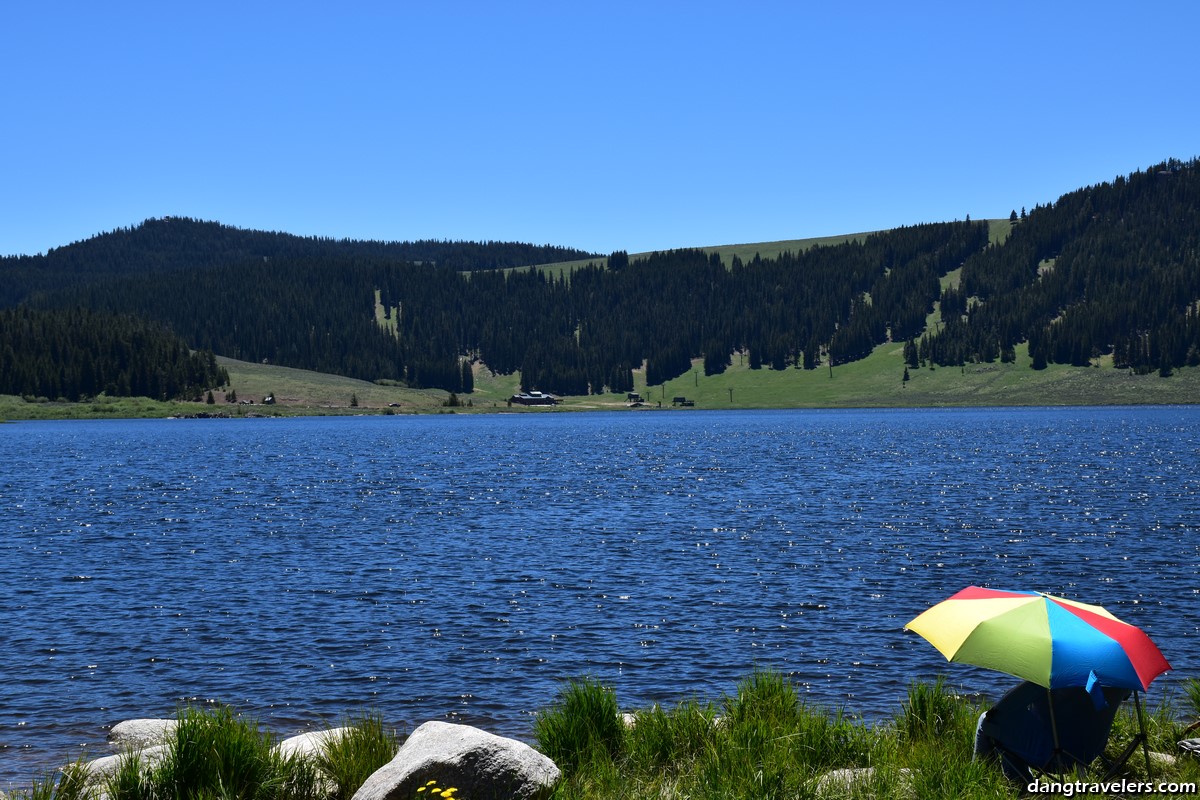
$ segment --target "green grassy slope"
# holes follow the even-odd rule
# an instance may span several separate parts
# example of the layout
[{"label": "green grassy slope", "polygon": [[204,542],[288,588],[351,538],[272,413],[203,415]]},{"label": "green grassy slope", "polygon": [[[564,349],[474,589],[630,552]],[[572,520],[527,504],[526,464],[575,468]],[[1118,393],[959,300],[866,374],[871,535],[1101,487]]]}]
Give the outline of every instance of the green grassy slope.
[{"label": "green grassy slope", "polygon": [[[869,232],[842,235],[767,242],[698,247],[693,249],[719,253],[723,262],[728,266],[735,255],[744,262],[752,260],[756,254],[763,258],[776,258],[784,252],[798,253],[817,245],[835,245],[867,236]],[[537,266],[536,268],[559,277],[592,262],[607,266],[607,257],[602,258],[551,263]],[[647,257],[651,252],[630,254],[631,259]],[[512,271],[524,271],[533,267],[517,267]],[[1009,225],[1005,219],[1004,225]]]},{"label": "green grassy slope", "polygon": [[[277,406],[285,408],[302,407],[334,413],[348,413],[356,410],[351,404],[356,399],[360,411],[392,407],[393,402],[402,411],[431,410],[439,407],[446,393],[435,393],[413,390],[396,385],[383,385],[371,382],[286,367],[256,364],[218,357],[218,363],[228,371],[232,388],[237,394],[238,399],[259,402],[268,394],[274,394]],[[217,394],[218,406],[222,405],[223,394]]]},{"label": "green grassy slope", "polygon": [[[645,387],[643,373],[635,372],[635,386],[652,407],[671,407],[672,398],[680,396],[696,401],[696,408],[800,408],[1169,404],[1195,403],[1200,396],[1200,369],[1179,370],[1170,379],[1154,375],[1137,376],[1113,369],[1109,363],[1087,369],[1053,364],[1044,371],[1030,370],[1028,352],[1019,347],[1016,364],[976,364],[961,368],[909,369],[910,381],[903,381],[902,343],[890,343],[877,347],[868,358],[846,365],[809,371],[792,368],[784,371],[750,370],[737,355],[724,374],[705,377],[701,360],[694,361],[692,371],[661,386]],[[625,407],[624,394],[595,397],[568,398],[562,408]]]},{"label": "green grassy slope", "polygon": [[[45,400],[27,402],[18,397],[0,395],[0,419],[14,420],[37,419],[168,417],[204,415],[247,416],[340,415],[345,414],[432,412],[442,410],[447,393],[435,391],[420,391],[292,368],[245,362],[218,356],[218,362],[230,374],[230,389],[236,393],[237,403],[228,403],[225,391],[213,391],[215,403],[211,405],[201,402],[161,402],[143,398],[99,398],[89,402],[73,403]],[[268,406],[261,402],[271,394],[277,402]]]}]

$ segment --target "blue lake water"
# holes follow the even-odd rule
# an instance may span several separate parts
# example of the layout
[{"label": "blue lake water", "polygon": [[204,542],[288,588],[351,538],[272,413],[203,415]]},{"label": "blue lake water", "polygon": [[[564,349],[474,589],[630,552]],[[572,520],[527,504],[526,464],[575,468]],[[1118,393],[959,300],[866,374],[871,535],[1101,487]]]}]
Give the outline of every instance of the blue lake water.
[{"label": "blue lake water", "polygon": [[0,790],[87,752],[101,755],[108,727],[124,718],[171,715],[182,702],[228,702],[284,735],[332,723],[365,708],[403,730],[435,718],[467,722],[527,739],[534,712],[551,704],[562,680],[588,674],[614,686],[623,707],[723,696],[757,665],[787,672],[812,702],[875,720],[897,712],[909,681],[943,673],[964,690],[995,694],[1015,679],[946,662],[930,645],[901,627],[923,609],[969,584],[1050,591],[1101,605],[1149,632],[1175,667],[1153,691],[1199,673],[1200,408],[1158,408],[567,413],[355,418],[40,422],[0,425]]}]

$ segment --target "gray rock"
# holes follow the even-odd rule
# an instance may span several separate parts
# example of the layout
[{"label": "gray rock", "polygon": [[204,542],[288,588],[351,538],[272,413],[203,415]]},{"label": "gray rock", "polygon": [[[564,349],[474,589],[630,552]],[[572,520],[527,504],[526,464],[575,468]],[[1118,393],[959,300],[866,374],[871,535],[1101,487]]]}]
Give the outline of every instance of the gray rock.
[{"label": "gray rock", "polygon": [[354,795],[353,800],[409,800],[416,796],[418,788],[435,779],[440,787],[456,787],[459,795],[470,800],[540,800],[549,796],[561,773],[551,760],[524,743],[489,733],[470,726],[431,721],[417,728],[407,739],[393,760],[372,775]]},{"label": "gray rock", "polygon": [[114,749],[125,750],[149,747],[166,743],[173,735],[178,723],[175,719],[134,719],[124,721],[114,725],[109,734],[108,740]]},{"label": "gray rock", "polygon": [[[851,796],[861,796],[877,782],[883,780],[882,775],[877,779],[875,767],[851,768],[834,770],[821,776],[817,784],[816,793],[819,798],[841,798]],[[906,794],[911,794],[911,770],[902,767],[898,774],[899,788]]]},{"label": "gray rock", "polygon": [[276,746],[276,751],[281,755],[288,758],[298,756],[311,760],[324,753],[329,743],[341,739],[353,729],[348,727],[340,727],[327,730],[317,731],[301,734],[285,739]]},{"label": "gray rock", "polygon": [[124,752],[117,754],[103,757],[82,763],[81,767],[87,772],[87,785],[92,786],[98,785],[103,782],[111,775],[116,772],[122,760],[129,757],[133,753],[137,753],[140,757],[140,762],[143,769],[148,769],[158,764],[168,753],[169,749],[168,745],[155,745],[150,747],[140,748],[129,748]]},{"label": "gray rock", "polygon": [[80,762],[78,766],[83,771],[84,787],[98,800],[105,800],[104,785],[111,775],[116,773],[122,762],[136,754],[144,772],[158,765],[169,752],[169,742],[175,730],[178,721],[170,719],[135,719],[121,722],[113,726],[108,737],[109,743],[117,753],[88,761]]}]

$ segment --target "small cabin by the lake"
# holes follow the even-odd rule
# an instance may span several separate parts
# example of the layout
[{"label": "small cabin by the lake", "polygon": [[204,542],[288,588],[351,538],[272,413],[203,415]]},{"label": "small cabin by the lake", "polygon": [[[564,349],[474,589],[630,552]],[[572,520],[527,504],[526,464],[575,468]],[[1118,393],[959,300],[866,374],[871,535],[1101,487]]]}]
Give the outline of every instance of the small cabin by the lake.
[{"label": "small cabin by the lake", "polygon": [[510,402],[516,404],[530,406],[553,406],[559,402],[558,398],[550,394],[535,390],[532,391],[515,394],[510,398]]}]

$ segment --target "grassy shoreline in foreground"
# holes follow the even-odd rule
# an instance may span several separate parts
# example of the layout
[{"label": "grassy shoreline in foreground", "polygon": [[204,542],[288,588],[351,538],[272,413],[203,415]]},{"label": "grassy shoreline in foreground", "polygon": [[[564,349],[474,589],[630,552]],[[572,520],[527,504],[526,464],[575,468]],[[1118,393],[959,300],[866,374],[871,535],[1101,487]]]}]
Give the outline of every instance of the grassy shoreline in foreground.
[{"label": "grassy shoreline in foreground", "polygon": [[[711,702],[685,698],[672,707],[655,706],[622,715],[615,690],[587,677],[566,682],[553,705],[534,716],[534,746],[554,761],[563,774],[551,797],[555,800],[613,800],[630,797],[689,798],[720,800],[845,797],[1001,800],[1023,796],[1024,787],[1007,780],[995,764],[973,758],[976,719],[988,703],[954,693],[944,680],[912,683],[896,714],[872,725],[805,702],[789,679],[777,672],[757,670],[739,682],[734,693]],[[226,706],[181,708],[179,726],[168,740],[169,753],[153,766],[128,759],[105,781],[88,781],[80,761],[9,795],[14,800],[93,800],[103,790],[109,797],[148,800],[169,797],[237,797],[252,800],[348,800],[371,773],[391,760],[405,737],[386,727],[377,711],[347,721],[351,734],[328,739],[325,751],[309,762],[279,756],[277,737]],[[1171,754],[1188,729],[1180,714],[1200,714],[1200,681],[1187,680],[1181,705],[1166,696],[1144,719],[1150,751]],[[1200,784],[1200,760],[1184,757],[1172,760],[1135,753],[1118,774],[1117,779]],[[1129,702],[1119,710],[1108,744],[1108,755],[1115,756],[1140,727]],[[1168,793],[1141,793],[1149,797],[1179,796]]]}]

